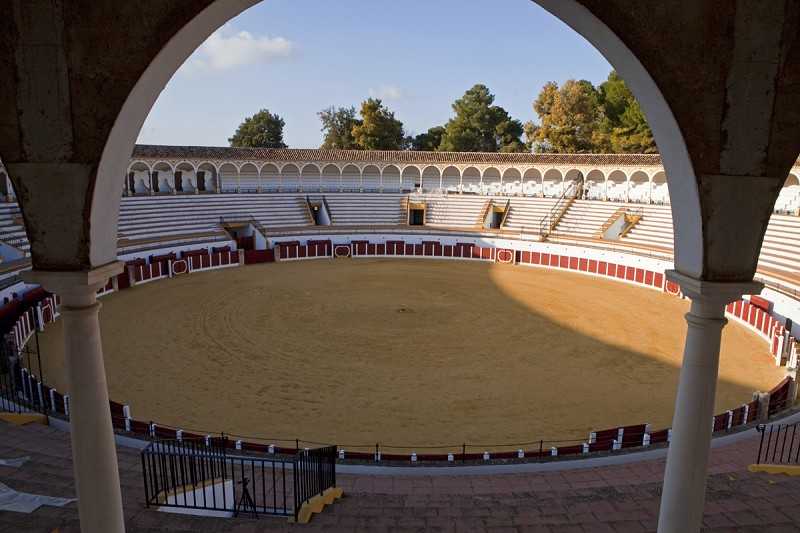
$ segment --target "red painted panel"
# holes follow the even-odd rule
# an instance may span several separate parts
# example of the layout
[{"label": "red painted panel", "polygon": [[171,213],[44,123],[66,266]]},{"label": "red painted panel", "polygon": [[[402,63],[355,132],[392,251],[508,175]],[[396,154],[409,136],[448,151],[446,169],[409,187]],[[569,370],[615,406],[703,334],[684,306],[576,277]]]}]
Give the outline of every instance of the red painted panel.
[{"label": "red painted panel", "polygon": [[550,254],[546,253],[541,253],[541,263],[539,264],[545,265],[549,265],[550,263]]},{"label": "red painted panel", "polygon": [[531,264],[541,264],[543,261],[543,255],[538,252],[532,252],[531,255]]},{"label": "red painted panel", "polygon": [[660,287],[664,286],[663,285],[664,278],[663,273],[658,273],[657,271],[654,276],[654,286]]},{"label": "red painted panel", "polygon": [[755,295],[751,295],[750,299],[750,303],[755,306],[760,308],[768,312],[772,309],[772,302],[762,297]]},{"label": "red painted panel", "polygon": [[[299,258],[303,258],[307,257],[307,246],[299,246],[298,249],[298,256]],[[231,262],[227,261],[223,264],[231,264],[229,263]],[[225,258],[225,256],[223,253],[223,258]]]},{"label": "red painted panel", "polygon": [[616,277],[619,279],[625,279],[626,271],[627,267],[624,265],[617,265],[617,270]]},{"label": "red painted panel", "polygon": [[451,245],[444,245],[443,248],[443,253],[445,257],[452,257],[453,255],[453,248],[455,248]]},{"label": "red painted panel", "polygon": [[376,244],[376,254],[379,255],[386,255],[386,245],[382,243],[378,243],[380,244]]},{"label": "red painted panel", "polygon": [[734,314],[736,317],[741,318],[742,314],[742,309],[743,301],[738,299],[735,303],[735,307]]},{"label": "red painted panel", "polygon": [[607,270],[606,274],[610,277],[616,277],[617,264],[613,263],[607,263]]},{"label": "red painted panel", "polygon": [[492,248],[488,247],[483,247],[485,248],[481,248],[481,258],[486,259],[490,259],[492,255]]},{"label": "red painted panel", "polygon": [[579,266],[579,259],[576,257],[570,257],[569,260],[569,268],[573,270],[577,270]]},{"label": "red painted panel", "polygon": [[581,258],[579,261],[579,270],[584,272],[588,271],[588,265],[589,261],[585,258]]},{"label": "red painted panel", "polygon": [[529,251],[522,251],[521,253],[521,257],[520,261],[523,263],[531,263],[531,252]]},{"label": "red painted panel", "polygon": [[598,271],[598,261],[596,260],[590,259],[588,262],[588,271],[592,273],[597,273]]},{"label": "red painted panel", "polygon": [[645,279],[644,283],[649,286],[653,286],[654,272],[648,270],[646,271],[645,272]]},{"label": "red painted panel", "polygon": [[636,268],[635,271],[635,281],[638,283],[644,283],[644,270],[640,268]]},{"label": "red painted panel", "polygon": [[636,269],[637,268],[628,266],[627,268],[626,266],[626,272],[625,279],[629,281],[634,281],[636,270]]},{"label": "red painted panel", "polygon": [[599,260],[598,265],[597,273],[603,275],[607,275],[608,263],[604,261],[600,261]]},{"label": "red painted panel", "polygon": [[414,247],[414,255],[416,256],[420,256],[424,255],[424,246],[421,244],[415,244]]},{"label": "red painted panel", "polygon": [[565,268],[563,269],[569,268],[569,262],[570,258],[567,256],[560,256],[559,259],[559,264],[560,268]]}]

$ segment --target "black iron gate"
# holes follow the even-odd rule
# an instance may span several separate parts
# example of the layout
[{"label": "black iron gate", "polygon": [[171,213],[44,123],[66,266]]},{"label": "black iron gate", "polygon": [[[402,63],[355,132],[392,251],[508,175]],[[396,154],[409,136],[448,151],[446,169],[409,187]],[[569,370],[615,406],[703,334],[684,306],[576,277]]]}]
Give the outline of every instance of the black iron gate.
[{"label": "black iron gate", "polygon": [[266,456],[262,454],[245,454],[231,448],[232,440],[214,437],[203,439],[154,441],[143,450],[141,456],[147,506],[193,509],[200,512],[229,513],[235,516],[242,514],[256,517],[260,515],[296,516],[302,504],[335,485],[335,463],[337,451],[335,446],[310,450],[300,450],[293,456]]}]

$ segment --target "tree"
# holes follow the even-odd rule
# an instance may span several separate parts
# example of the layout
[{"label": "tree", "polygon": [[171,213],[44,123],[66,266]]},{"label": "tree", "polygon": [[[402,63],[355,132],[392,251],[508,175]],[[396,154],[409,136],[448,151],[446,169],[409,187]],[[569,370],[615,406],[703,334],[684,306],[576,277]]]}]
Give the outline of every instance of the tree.
[{"label": "tree", "polygon": [[640,105],[624,82],[615,71],[612,71],[605,82],[600,85],[599,90],[606,121],[603,126],[612,151],[628,153],[657,153],[657,148],[652,133]]},{"label": "tree", "polygon": [[248,117],[241,123],[232,137],[228,139],[231,147],[252,147],[275,148],[286,148],[286,144],[283,141],[283,130],[285,123],[283,119],[276,114],[272,114],[267,109],[263,109],[251,117]]},{"label": "tree", "polygon": [[362,123],[356,116],[357,113],[355,107],[347,107],[336,108],[332,106],[319,112],[318,115],[322,123],[321,131],[324,132],[324,141],[321,148],[328,149],[360,149],[353,136],[353,128]]},{"label": "tree", "polygon": [[459,99],[454,102],[452,106],[455,115],[446,125],[439,149],[443,151],[473,151],[478,152],[521,151],[525,148],[520,140],[523,130],[521,123],[511,119],[507,112],[501,107],[493,105],[495,97],[485,85],[477,84],[470,89]]},{"label": "tree", "polygon": [[353,127],[352,134],[356,144],[363,150],[400,150],[405,148],[406,140],[402,122],[395,118],[394,114],[385,107],[380,99],[370,98],[362,102],[360,111],[361,121]]},{"label": "tree", "polygon": [[444,126],[436,126],[431,128],[426,132],[418,135],[411,140],[410,144],[412,150],[419,151],[437,151],[440,145],[445,131]]},{"label": "tree", "polygon": [[555,82],[550,82],[545,85],[535,101],[533,106],[541,121],[540,126],[528,129],[533,137],[528,140],[540,150],[569,153],[595,152],[597,146],[606,142],[603,136],[604,113],[601,103],[601,93],[587,80],[568,80],[560,89]]}]

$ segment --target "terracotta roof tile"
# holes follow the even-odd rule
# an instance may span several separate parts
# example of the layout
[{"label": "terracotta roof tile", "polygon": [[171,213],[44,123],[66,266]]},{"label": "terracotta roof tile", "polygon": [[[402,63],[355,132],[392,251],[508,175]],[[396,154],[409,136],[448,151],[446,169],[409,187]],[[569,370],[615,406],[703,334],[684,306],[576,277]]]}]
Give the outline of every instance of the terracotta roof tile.
[{"label": "terracotta roof tile", "polygon": [[222,160],[248,160],[281,162],[304,161],[330,162],[391,163],[429,163],[433,164],[454,163],[494,164],[569,165],[661,166],[660,154],[543,154],[519,153],[440,152],[404,151],[373,151],[318,149],[281,149],[146,145],[136,145],[133,154],[133,159],[199,159]]}]

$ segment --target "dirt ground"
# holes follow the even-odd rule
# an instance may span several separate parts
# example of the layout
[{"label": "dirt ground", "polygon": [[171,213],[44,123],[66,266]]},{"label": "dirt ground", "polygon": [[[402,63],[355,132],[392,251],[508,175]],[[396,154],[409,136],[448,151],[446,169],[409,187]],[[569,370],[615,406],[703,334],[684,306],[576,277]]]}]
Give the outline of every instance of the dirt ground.
[{"label": "dirt ground", "polygon": [[[189,429],[256,437],[338,443],[352,450],[378,442],[423,450],[434,445],[459,447],[462,441],[496,449],[495,444],[549,440],[585,439],[591,430],[649,421],[655,430],[670,424],[686,325],[683,317],[689,302],[651,290],[573,273],[462,261],[339,259],[249,266],[160,281],[105,297],[100,316],[111,398],[131,405],[134,417]],[[772,364],[766,342],[731,321],[724,331],[716,412],[748,402],[754,390],[768,390],[782,379],[782,372]],[[41,336],[45,380],[64,391],[60,320]]]}]

